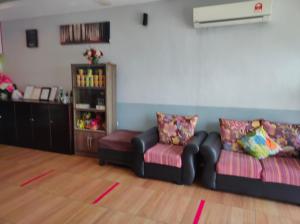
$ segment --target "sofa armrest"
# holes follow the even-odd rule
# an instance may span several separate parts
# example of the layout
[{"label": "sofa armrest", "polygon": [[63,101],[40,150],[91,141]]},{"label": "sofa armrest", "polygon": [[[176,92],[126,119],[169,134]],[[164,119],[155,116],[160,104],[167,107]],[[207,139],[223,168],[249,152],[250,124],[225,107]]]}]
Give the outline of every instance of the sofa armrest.
[{"label": "sofa armrest", "polygon": [[193,183],[194,179],[195,179],[197,166],[196,161],[196,155],[197,155],[199,151],[199,147],[204,141],[207,136],[207,132],[201,131],[196,133],[195,134],[184,148],[182,156],[182,183],[186,185],[189,185]]},{"label": "sofa armrest", "polygon": [[132,139],[132,144],[134,145],[136,152],[136,153],[143,154],[150,148],[152,147],[159,142],[158,130],[157,127],[154,127],[150,129],[137,136]]},{"label": "sofa armrest", "polygon": [[196,132],[194,136],[191,138],[187,144],[186,146],[185,144],[183,155],[186,154],[197,154],[199,151],[199,146],[203,143],[207,136],[207,133],[204,131],[198,131],[200,132]]},{"label": "sofa armrest", "polygon": [[135,150],[134,155],[135,153],[135,158],[133,164],[133,168],[137,176],[142,177],[144,177],[144,153],[149,149],[159,142],[158,130],[157,127],[154,127],[150,129],[135,137],[131,141],[133,145]]},{"label": "sofa armrest", "polygon": [[201,182],[204,186],[213,189],[217,188],[216,187],[216,165],[218,161],[221,152],[222,142],[221,144],[221,139],[219,133],[211,132],[208,136],[204,142],[200,147],[199,153],[204,163],[204,166],[200,168],[202,169],[200,170],[201,176]]}]

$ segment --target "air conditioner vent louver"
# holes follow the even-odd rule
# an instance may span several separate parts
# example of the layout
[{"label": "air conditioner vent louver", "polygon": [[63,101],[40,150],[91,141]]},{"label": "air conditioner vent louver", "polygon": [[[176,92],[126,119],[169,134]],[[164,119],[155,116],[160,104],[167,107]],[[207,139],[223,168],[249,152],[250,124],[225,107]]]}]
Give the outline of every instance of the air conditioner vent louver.
[{"label": "air conditioner vent louver", "polygon": [[0,0],[0,4],[2,3],[13,2],[18,0]]}]

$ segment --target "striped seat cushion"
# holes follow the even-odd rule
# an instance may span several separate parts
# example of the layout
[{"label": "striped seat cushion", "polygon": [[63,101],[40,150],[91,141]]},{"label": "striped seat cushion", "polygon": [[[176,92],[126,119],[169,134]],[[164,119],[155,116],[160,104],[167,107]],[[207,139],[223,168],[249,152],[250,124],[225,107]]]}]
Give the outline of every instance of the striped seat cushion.
[{"label": "striped seat cushion", "polygon": [[148,150],[147,151],[144,155],[144,161],[147,163],[151,163],[169,166],[180,168],[182,167],[182,163],[181,156],[183,152],[184,147],[182,146],[181,146],[162,144],[158,143],[160,144],[157,144],[153,147]]},{"label": "striped seat cushion", "polygon": [[261,179],[262,167],[259,161],[251,156],[247,155],[248,154],[234,152],[230,151],[222,150],[221,153],[219,160],[217,164],[217,173],[222,175],[226,175],[242,177],[256,179]]},{"label": "striped seat cushion", "polygon": [[299,159],[291,158],[271,157],[269,158],[261,161],[263,167],[262,178],[264,182],[277,183],[285,184],[289,185],[300,186],[300,161]]}]

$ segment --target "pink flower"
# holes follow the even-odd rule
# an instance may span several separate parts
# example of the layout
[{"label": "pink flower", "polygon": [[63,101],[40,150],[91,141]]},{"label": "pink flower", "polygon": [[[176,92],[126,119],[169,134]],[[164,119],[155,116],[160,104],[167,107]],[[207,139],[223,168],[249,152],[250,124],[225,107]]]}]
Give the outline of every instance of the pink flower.
[{"label": "pink flower", "polygon": [[87,51],[87,56],[90,57],[92,56],[92,51],[90,50]]},{"label": "pink flower", "polygon": [[11,85],[7,87],[6,90],[11,93],[14,91],[14,87]]}]

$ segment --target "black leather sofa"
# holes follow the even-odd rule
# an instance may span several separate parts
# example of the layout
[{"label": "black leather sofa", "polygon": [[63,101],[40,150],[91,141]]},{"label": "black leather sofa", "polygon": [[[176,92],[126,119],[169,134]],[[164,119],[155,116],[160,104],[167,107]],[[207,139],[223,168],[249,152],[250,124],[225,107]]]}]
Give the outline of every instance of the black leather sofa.
[{"label": "black leather sofa", "polygon": [[219,133],[210,133],[204,142],[200,147],[199,153],[200,155],[201,167],[199,168],[200,172],[200,180],[202,185],[206,187],[211,189],[246,195],[270,199],[285,202],[296,204],[300,205],[300,188],[296,186],[274,183],[269,183],[258,180],[253,179],[234,176],[225,175],[221,175],[217,174],[216,169],[216,165],[218,161],[222,148],[221,139]]},{"label": "black leather sofa", "polygon": [[178,183],[176,184],[191,185],[195,178],[197,168],[197,158],[199,150],[199,147],[203,142],[207,136],[207,133],[203,131],[196,132],[194,136],[185,147],[182,156],[182,167],[180,168],[174,167],[151,163],[146,163],[144,160],[144,155],[146,151],[155,145],[159,142],[159,136],[157,126],[150,129],[134,138],[133,138],[132,142],[135,148],[135,160],[134,169],[136,174],[140,177],[153,178]]}]

